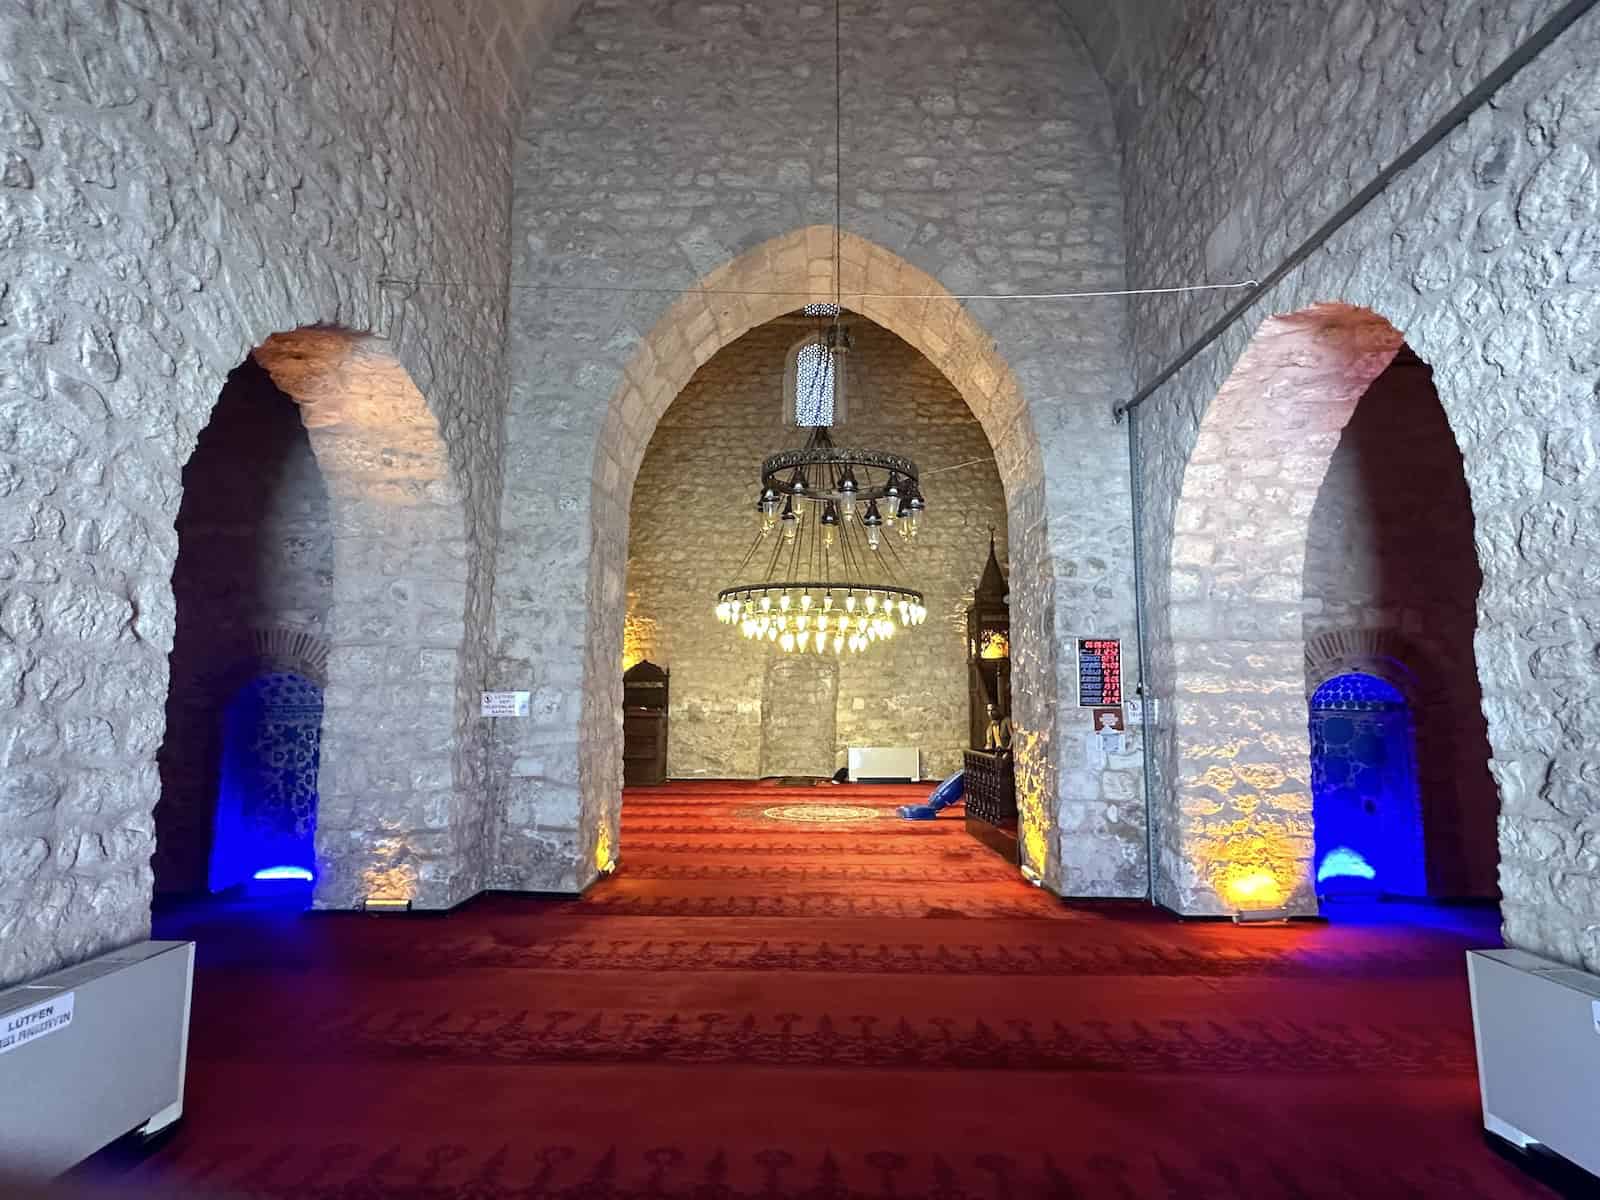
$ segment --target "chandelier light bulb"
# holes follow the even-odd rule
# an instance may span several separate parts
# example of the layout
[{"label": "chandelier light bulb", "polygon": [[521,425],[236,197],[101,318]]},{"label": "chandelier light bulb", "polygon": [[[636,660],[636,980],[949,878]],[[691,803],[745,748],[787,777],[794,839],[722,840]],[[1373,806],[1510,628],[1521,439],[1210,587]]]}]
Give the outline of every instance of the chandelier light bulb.
[{"label": "chandelier light bulb", "polygon": [[866,532],[867,544],[870,549],[875,551],[879,549],[881,536],[880,527],[874,526],[866,526]]}]

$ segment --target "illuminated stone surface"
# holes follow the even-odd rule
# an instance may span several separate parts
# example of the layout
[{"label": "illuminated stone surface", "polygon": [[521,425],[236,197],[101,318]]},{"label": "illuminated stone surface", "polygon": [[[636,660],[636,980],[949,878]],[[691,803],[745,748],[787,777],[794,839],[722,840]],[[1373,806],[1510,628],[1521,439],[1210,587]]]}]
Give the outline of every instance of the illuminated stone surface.
[{"label": "illuminated stone surface", "polygon": [[[488,885],[573,890],[616,848],[627,515],[638,460],[665,405],[718,347],[832,284],[831,58],[812,5],[741,20],[696,3],[474,4],[51,4],[12,0],[0,16],[0,855],[0,981],[33,975],[145,933],[180,471],[228,373],[274,334],[328,325],[360,336],[310,336],[310,373],[284,354],[272,371],[302,405],[327,480],[338,542],[322,782],[327,807],[321,904],[348,905],[376,889],[440,907]],[[1009,515],[1024,842],[1049,887],[1076,894],[1139,894],[1145,878],[1139,755],[1083,772],[1069,646],[1076,635],[1134,638],[1125,446],[1107,411],[1213,321],[1231,297],[1186,295],[1023,307],[949,298],[966,290],[1173,285],[1264,273],[1493,68],[1558,0],[1202,5],[1006,3],[975,8],[848,5],[844,287],[935,298],[860,303],[946,373],[997,448]],[[1222,385],[1289,325],[1314,333],[1334,304],[1367,311],[1432,365],[1471,488],[1481,569],[1476,660],[1500,798],[1500,876],[1510,942],[1600,968],[1600,855],[1595,848],[1597,583],[1595,401],[1600,18],[1591,13],[1165,386],[1140,413],[1151,655],[1165,722],[1156,739],[1157,891],[1173,907],[1208,912],[1271,893],[1308,908],[1299,541],[1342,417],[1249,429]],[[531,690],[534,716],[488,733],[472,704],[484,684]],[[1230,480],[1284,455],[1280,502],[1226,504]],[[550,283],[661,287],[661,294],[532,290]],[[698,284],[789,294],[716,297]]]},{"label": "illuminated stone surface", "polygon": [[[1317,324],[1315,304],[1342,303],[1374,312],[1432,366],[1440,399],[1464,456],[1484,585],[1478,600],[1477,665],[1500,799],[1500,873],[1506,934],[1512,945],[1600,968],[1600,862],[1592,832],[1600,775],[1592,749],[1600,724],[1592,696],[1596,609],[1592,437],[1596,372],[1595,167],[1600,21],[1591,12],[1474,118],[1409,171],[1140,411],[1149,592],[1157,688],[1173,702],[1159,740],[1158,884],[1164,901],[1192,912],[1222,909],[1196,848],[1224,844],[1258,794],[1246,785],[1203,788],[1187,751],[1214,763],[1274,761],[1294,780],[1259,797],[1275,815],[1274,860],[1301,864],[1304,718],[1302,664],[1292,650],[1297,619],[1288,556],[1262,575],[1263,592],[1235,578],[1213,603],[1206,588],[1220,553],[1247,564],[1241,537],[1207,542],[1208,501],[1283,448],[1319,479],[1326,458],[1271,441],[1290,434],[1282,425],[1258,426],[1244,459],[1225,464],[1217,450],[1242,431],[1218,391],[1282,330],[1281,313]],[[1172,72],[1150,81],[1143,112],[1125,126],[1130,274],[1138,282],[1258,273],[1274,263],[1480,79],[1556,4],[1452,2],[1420,11],[1405,5],[1227,6],[1187,32]],[[1219,312],[1225,300],[1148,297],[1131,304],[1138,370],[1144,378]],[[1286,555],[1314,495],[1303,474],[1286,480],[1293,496],[1229,516],[1227,531],[1254,526]],[[1193,690],[1249,658],[1253,674],[1241,696]],[[1361,136],[1327,136],[1330,113]],[[1309,435],[1327,446],[1330,426],[1315,424]],[[1218,643],[1218,624],[1242,635]],[[1262,416],[1280,405],[1262,396]]]},{"label": "illuminated stone surface", "polygon": [[[334,512],[337,562],[323,766],[324,903],[351,901],[368,867],[404,863],[422,903],[448,905],[478,890],[485,875],[483,750],[471,703],[486,673],[491,561],[499,491],[502,313],[509,155],[502,98],[479,88],[472,44],[426,4],[236,5],[207,0],[179,6],[4,4],[0,13],[0,379],[0,982],[24,978],[144,936],[148,926],[156,768],[174,618],[171,589],[181,471],[230,371],[275,334],[321,324],[376,335],[284,343],[279,385],[303,402]],[[389,285],[388,276],[484,280],[479,292]]]},{"label": "illuminated stone surface", "polygon": [[[745,331],[834,290],[832,49],[816,37],[818,9],[764,9],[760,21],[733,21],[688,4],[584,4],[535,70],[520,122],[512,277],[522,284],[659,287],[661,295],[516,289],[512,296],[503,532],[506,542],[495,593],[501,681],[556,689],[562,700],[548,718],[505,728],[501,758],[540,769],[508,778],[495,879],[500,886],[570,890],[587,882],[597,828],[615,829],[620,798],[620,711],[628,515],[633,479],[656,422],[696,369]],[[1115,299],[1042,307],[956,302],[948,294],[972,289],[1119,288],[1123,280],[1117,150],[1107,95],[1070,23],[1052,7],[1009,0],[977,10],[917,6],[853,9],[846,51],[843,290],[883,295],[847,303],[910,343],[950,379],[994,445],[1008,506],[1018,731],[1033,733],[1047,884],[1075,894],[1138,895],[1145,890],[1143,804],[1106,798],[1098,772],[1076,771],[1089,723],[1076,708],[1075,659],[1056,650],[1076,635],[1134,639],[1125,439],[1107,417],[1108,401],[1128,389],[1122,305]],[[892,72],[882,70],[881,46],[903,47]],[[1138,772],[1137,753],[1114,769]]]}]

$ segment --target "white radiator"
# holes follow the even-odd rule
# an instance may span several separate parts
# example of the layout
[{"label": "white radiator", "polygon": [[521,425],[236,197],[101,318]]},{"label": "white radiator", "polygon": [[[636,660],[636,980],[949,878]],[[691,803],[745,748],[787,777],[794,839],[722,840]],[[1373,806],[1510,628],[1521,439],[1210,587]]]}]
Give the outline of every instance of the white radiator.
[{"label": "white radiator", "polygon": [[1524,1149],[1538,1143],[1593,1173],[1600,1174],[1600,977],[1517,950],[1470,951],[1467,956],[1484,1124],[1487,1130]]},{"label": "white radiator", "polygon": [[920,779],[920,753],[915,747],[879,748],[865,748],[851,747],[848,751],[848,778],[852,781],[900,781],[915,782]]},{"label": "white radiator", "polygon": [[151,941],[117,951],[0,993],[0,1172],[45,1177],[55,1176],[132,1131],[154,1134],[181,1117],[195,943]]}]

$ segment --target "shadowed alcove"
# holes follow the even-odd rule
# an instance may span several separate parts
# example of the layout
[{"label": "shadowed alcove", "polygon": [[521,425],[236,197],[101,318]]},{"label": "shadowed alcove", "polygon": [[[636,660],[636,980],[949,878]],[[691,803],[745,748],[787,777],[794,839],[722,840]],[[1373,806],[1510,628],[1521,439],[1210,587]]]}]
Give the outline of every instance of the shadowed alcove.
[{"label": "shadowed alcove", "polygon": [[300,867],[310,877],[328,621],[333,599],[333,536],[328,491],[296,404],[252,357],[231,375],[183,473],[184,491],[178,517],[179,555],[172,580],[178,621],[171,655],[166,734],[159,757],[163,793],[156,809],[155,889],[166,894],[222,891],[277,867]]}]

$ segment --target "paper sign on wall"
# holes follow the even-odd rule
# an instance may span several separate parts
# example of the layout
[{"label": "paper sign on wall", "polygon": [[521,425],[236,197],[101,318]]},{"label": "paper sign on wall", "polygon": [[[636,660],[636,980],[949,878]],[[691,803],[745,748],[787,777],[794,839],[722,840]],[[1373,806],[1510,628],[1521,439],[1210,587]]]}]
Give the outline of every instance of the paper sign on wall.
[{"label": "paper sign on wall", "polygon": [[480,717],[528,717],[530,709],[530,691],[486,691],[481,693]]},{"label": "paper sign on wall", "polygon": [[64,1029],[71,1023],[75,1002],[75,992],[68,992],[0,1017],[0,1054],[7,1053],[29,1042]]}]

